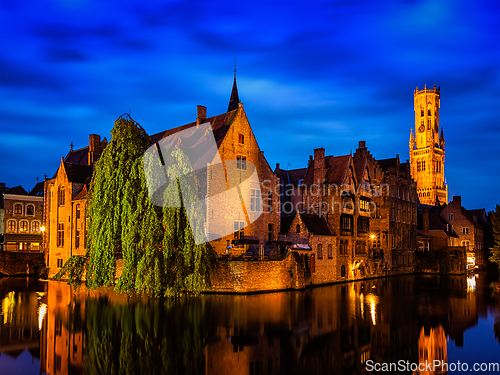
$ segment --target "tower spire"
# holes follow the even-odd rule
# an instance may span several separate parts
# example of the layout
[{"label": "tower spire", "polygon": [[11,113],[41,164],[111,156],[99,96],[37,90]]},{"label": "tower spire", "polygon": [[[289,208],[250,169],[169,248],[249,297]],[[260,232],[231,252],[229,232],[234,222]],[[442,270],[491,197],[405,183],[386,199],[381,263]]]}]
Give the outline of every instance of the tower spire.
[{"label": "tower spire", "polygon": [[232,110],[238,109],[238,104],[240,103],[236,81],[236,67],[237,69],[236,62],[236,58],[234,58],[234,67],[233,65],[234,73],[234,77],[232,90],[230,98],[227,112],[234,111]]}]

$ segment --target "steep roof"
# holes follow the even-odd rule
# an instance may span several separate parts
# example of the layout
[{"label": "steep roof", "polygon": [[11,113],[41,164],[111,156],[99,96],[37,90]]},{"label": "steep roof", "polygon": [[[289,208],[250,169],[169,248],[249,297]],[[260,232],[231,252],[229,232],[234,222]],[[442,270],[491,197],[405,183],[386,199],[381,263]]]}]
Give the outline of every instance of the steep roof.
[{"label": "steep roof", "polygon": [[69,182],[82,183],[89,182],[92,176],[93,171],[93,167],[91,166],[75,164],[64,162],[64,166],[67,176]]},{"label": "steep roof", "polygon": [[300,214],[300,216],[307,229],[309,233],[316,235],[324,235],[331,236],[333,235],[331,231],[325,218],[321,216],[310,214]]},{"label": "steep roof", "polygon": [[67,155],[64,160],[68,163],[83,165],[88,165],[88,152],[89,148],[88,146],[83,148],[69,151]]},{"label": "steep roof", "polygon": [[355,169],[356,178],[359,185],[363,180],[364,172],[366,167],[367,161],[367,157],[365,156],[363,157],[353,157],[354,171]]},{"label": "steep roof", "polygon": [[284,185],[291,185],[295,187],[299,187],[299,181],[305,179],[307,168],[293,169],[289,170],[285,170],[278,168],[277,167],[276,173],[281,179]]},{"label": "steep roof", "polygon": [[280,233],[284,234],[288,233],[291,225],[295,216],[295,215],[293,216],[286,216],[281,218],[281,220]]},{"label": "steep roof", "polygon": [[452,228],[452,226],[441,216],[437,214],[430,212],[429,213],[429,230],[443,230],[447,236],[452,237],[459,238],[459,237]]},{"label": "steep roof", "polygon": [[234,111],[232,110],[238,109],[238,104],[240,103],[239,98],[236,81],[236,76],[235,74],[234,78],[232,90],[230,98],[227,112]]},{"label": "steep roof", "polygon": [[325,165],[327,169],[326,182],[332,184],[340,184],[344,183],[344,182],[351,157],[350,155],[345,155],[341,156],[329,156],[325,158]]},{"label": "steep roof", "polygon": [[[233,110],[233,111],[207,118],[202,123],[210,122],[215,139],[218,147],[220,146],[230,126],[233,122],[237,114],[237,110]],[[185,130],[197,125],[195,121],[181,126],[157,133],[150,136],[151,144],[155,144],[161,140],[180,131]]]},{"label": "steep roof", "polygon": [[378,163],[383,170],[386,171],[390,170],[392,168],[396,167],[398,158],[396,156],[395,158],[383,159],[377,160]]},{"label": "steep roof", "polygon": [[44,192],[44,182],[38,182],[29,193],[29,195],[34,196],[43,196]]},{"label": "steep roof", "polygon": [[28,195],[28,192],[20,185],[10,188],[6,188],[4,191],[5,194],[25,195]]}]

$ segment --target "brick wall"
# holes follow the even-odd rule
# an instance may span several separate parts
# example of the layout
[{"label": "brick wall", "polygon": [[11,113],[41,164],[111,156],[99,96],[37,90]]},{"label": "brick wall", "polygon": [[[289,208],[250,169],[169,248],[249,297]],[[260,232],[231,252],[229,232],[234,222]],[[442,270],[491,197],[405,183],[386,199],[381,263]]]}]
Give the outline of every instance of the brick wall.
[{"label": "brick wall", "polygon": [[43,253],[24,253],[4,252],[0,252],[0,274],[12,276],[14,275],[18,275],[35,274],[35,272],[45,266],[44,257]]},{"label": "brick wall", "polygon": [[212,274],[212,288],[208,291],[215,292],[221,292],[238,293],[268,291],[272,291],[288,289],[299,289],[304,287],[304,281],[303,270],[301,265],[292,253],[282,261],[219,261],[218,270]]}]

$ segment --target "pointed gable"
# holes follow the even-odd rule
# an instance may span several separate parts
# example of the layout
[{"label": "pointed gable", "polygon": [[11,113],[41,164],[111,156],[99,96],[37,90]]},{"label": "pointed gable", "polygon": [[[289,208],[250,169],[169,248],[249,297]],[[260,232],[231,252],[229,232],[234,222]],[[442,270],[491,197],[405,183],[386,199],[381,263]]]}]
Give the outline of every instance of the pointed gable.
[{"label": "pointed gable", "polygon": [[236,76],[235,74],[234,78],[232,90],[230,98],[227,112],[230,112],[234,110],[238,109],[238,104],[240,103],[239,98],[236,81]]}]

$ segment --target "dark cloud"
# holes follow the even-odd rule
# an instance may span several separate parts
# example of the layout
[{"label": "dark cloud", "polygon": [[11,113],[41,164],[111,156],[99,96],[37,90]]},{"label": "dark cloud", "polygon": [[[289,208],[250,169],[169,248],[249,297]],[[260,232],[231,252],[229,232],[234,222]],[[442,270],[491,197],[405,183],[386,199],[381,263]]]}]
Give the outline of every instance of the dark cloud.
[{"label": "dark cloud", "polygon": [[45,57],[48,62],[62,63],[69,62],[82,62],[88,60],[88,58],[85,54],[80,51],[75,49],[65,48],[50,48],[46,50]]},{"label": "dark cloud", "polygon": [[49,91],[56,90],[61,90],[66,88],[65,81],[58,75],[54,73],[42,70],[39,64],[27,64],[27,62],[17,62],[10,60],[0,58],[0,82],[2,86],[32,88],[45,89]]}]

